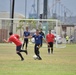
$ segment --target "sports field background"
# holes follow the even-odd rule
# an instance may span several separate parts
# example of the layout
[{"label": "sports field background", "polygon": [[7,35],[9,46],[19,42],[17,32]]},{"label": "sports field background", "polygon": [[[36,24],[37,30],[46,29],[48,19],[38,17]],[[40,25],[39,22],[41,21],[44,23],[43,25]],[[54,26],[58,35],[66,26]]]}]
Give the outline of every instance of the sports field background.
[{"label": "sports field background", "polygon": [[40,53],[41,53],[42,60],[35,60],[33,59],[34,51],[33,44],[29,44],[28,51],[28,55],[27,55],[24,53],[22,53],[22,54],[25,59],[24,61],[20,61],[20,59],[18,55],[16,53],[15,49],[15,45],[13,44],[9,44],[5,43],[7,44],[1,44],[0,42],[0,75],[76,75],[76,44],[67,44],[67,47],[65,48],[54,48],[54,54],[52,54],[48,55],[47,52],[47,46],[45,45],[40,49]]}]

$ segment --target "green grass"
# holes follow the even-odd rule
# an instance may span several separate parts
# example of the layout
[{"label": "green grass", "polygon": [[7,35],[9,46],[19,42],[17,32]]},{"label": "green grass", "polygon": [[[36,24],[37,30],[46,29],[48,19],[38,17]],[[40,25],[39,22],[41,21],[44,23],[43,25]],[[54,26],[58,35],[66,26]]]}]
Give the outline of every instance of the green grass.
[{"label": "green grass", "polygon": [[20,61],[20,59],[18,55],[16,53],[15,49],[15,45],[11,44],[0,44],[0,75],[76,75],[76,44],[68,44],[66,48],[58,49],[60,48],[54,48],[54,54],[52,54],[48,55],[47,52],[47,47],[43,47],[40,49],[41,57],[42,55],[42,60],[34,60],[33,57],[34,53],[33,49],[33,45],[31,44],[29,44],[28,51],[29,54],[27,55],[24,53],[22,53],[22,54],[25,59],[24,61]]}]

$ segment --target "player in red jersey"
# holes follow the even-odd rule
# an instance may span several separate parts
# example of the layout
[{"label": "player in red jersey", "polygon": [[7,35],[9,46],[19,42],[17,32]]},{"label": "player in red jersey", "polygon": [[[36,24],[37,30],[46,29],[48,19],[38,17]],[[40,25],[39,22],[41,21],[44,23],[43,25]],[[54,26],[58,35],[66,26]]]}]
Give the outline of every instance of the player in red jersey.
[{"label": "player in red jersey", "polygon": [[46,40],[48,43],[48,54],[50,54],[50,46],[51,48],[51,52],[53,55],[53,46],[54,38],[55,38],[54,34],[51,33],[51,30],[49,30],[49,32],[46,36]]},{"label": "player in red jersey", "polygon": [[22,42],[18,39],[20,38],[19,35],[15,34],[14,35],[11,31],[9,34],[11,36],[7,39],[9,40],[4,39],[4,42],[8,42],[6,43],[13,42],[16,46],[16,53],[21,57],[21,61],[25,60],[24,59],[21,53],[19,52],[25,52],[27,55],[27,51],[25,50],[21,50]]}]

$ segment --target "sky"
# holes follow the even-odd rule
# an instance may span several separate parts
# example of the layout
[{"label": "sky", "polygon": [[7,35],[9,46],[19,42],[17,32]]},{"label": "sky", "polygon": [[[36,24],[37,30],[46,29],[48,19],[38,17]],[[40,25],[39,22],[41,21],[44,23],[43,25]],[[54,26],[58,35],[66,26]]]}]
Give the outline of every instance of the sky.
[{"label": "sky", "polygon": [[[57,13],[59,13],[59,11],[61,12],[61,13],[64,12],[66,10],[68,12],[68,14],[72,15],[70,13],[72,13],[73,16],[76,16],[76,0],[60,0],[61,3],[63,8],[63,11],[62,8],[59,10],[56,11]],[[15,12],[18,13],[25,15],[25,0],[15,0]],[[10,12],[10,0],[0,0],[0,12],[2,12],[2,11]],[[27,0],[27,9],[26,10],[28,11],[26,12],[27,18],[29,16],[29,13],[33,13],[34,12],[34,10],[32,6],[34,4],[34,0]],[[53,8],[57,8],[58,9],[59,6],[56,6],[56,5],[58,5],[58,2],[56,4],[54,3],[55,2],[55,0],[48,0],[48,7],[50,12],[53,10]],[[39,13],[43,13],[43,0],[40,0],[40,2],[39,2],[39,7],[40,9],[39,9]],[[37,8],[37,0],[35,0],[35,10],[38,10],[36,9]],[[62,12],[60,10],[62,10]],[[55,7],[56,6],[56,7]]]}]

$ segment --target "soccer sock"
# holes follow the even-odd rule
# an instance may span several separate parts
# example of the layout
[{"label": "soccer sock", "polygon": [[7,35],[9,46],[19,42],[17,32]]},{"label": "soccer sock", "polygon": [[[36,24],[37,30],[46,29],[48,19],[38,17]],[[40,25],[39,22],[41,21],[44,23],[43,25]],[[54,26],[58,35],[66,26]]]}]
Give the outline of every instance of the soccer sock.
[{"label": "soccer sock", "polygon": [[26,52],[24,53],[28,54],[27,51],[28,50],[20,50],[20,52]]},{"label": "soccer sock", "polygon": [[21,53],[18,52],[17,54],[22,58],[20,59],[24,59]]},{"label": "soccer sock", "polygon": [[37,55],[39,60],[40,59],[41,60],[42,59],[38,53]]},{"label": "soccer sock", "polygon": [[27,42],[26,45],[25,49],[27,50]]},{"label": "soccer sock", "polygon": [[53,46],[51,49],[51,53],[53,54]]},{"label": "soccer sock", "polygon": [[51,53],[53,53],[53,49],[51,49]]},{"label": "soccer sock", "polygon": [[39,61],[40,60],[42,59],[39,54],[40,54],[38,46],[35,51],[37,51],[35,53],[38,57]]},{"label": "soccer sock", "polygon": [[24,48],[24,44],[26,43],[23,43],[22,48]]},{"label": "soccer sock", "polygon": [[20,52],[25,52],[25,50],[20,50]]},{"label": "soccer sock", "polygon": [[48,53],[50,53],[50,49],[48,49]]}]

